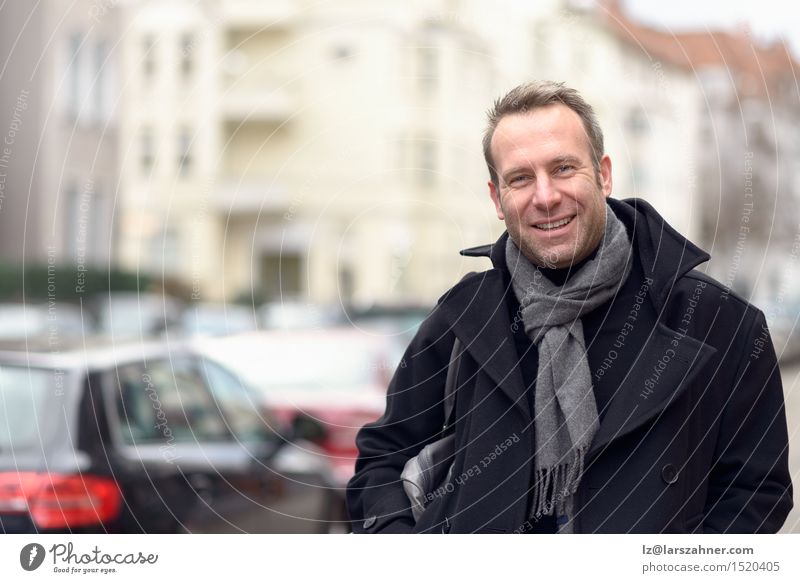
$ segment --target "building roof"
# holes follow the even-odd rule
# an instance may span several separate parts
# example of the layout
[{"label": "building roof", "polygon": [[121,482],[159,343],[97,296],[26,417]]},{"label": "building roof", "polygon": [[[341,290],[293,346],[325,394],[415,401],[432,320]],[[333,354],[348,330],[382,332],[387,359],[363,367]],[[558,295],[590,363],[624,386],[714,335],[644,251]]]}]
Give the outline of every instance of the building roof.
[{"label": "building roof", "polygon": [[783,92],[796,93],[797,76],[800,68],[791,54],[788,44],[781,39],[766,44],[754,38],[745,26],[733,31],[720,30],[688,31],[682,32],[655,29],[634,21],[627,16],[619,4],[619,0],[606,0],[597,10],[598,16],[619,39],[646,53],[653,60],[671,64],[697,74],[706,69],[726,70],[736,85],[736,91],[748,96],[772,97]]}]

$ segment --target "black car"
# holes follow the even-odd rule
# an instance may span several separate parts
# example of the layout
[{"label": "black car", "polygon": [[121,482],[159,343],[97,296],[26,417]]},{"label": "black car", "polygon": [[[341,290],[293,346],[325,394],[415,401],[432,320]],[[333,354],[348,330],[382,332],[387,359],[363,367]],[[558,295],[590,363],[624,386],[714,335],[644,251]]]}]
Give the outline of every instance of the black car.
[{"label": "black car", "polygon": [[0,530],[7,533],[56,532],[108,532],[139,533],[210,532],[307,533],[327,531],[331,500],[330,477],[316,464],[320,457],[298,436],[290,437],[264,414],[254,393],[234,374],[185,345],[181,347],[159,342],[114,346],[109,342],[55,352],[44,344],[39,351],[29,344],[24,351],[0,348]]}]

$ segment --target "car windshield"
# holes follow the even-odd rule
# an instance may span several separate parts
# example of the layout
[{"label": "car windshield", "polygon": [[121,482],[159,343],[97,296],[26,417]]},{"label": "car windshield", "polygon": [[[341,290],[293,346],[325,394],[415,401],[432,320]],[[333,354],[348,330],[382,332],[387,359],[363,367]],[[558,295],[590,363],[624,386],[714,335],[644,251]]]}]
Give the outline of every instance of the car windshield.
[{"label": "car windshield", "polygon": [[40,441],[39,431],[46,416],[45,405],[64,378],[56,379],[55,371],[17,366],[0,365],[0,452],[19,451],[35,447]]}]

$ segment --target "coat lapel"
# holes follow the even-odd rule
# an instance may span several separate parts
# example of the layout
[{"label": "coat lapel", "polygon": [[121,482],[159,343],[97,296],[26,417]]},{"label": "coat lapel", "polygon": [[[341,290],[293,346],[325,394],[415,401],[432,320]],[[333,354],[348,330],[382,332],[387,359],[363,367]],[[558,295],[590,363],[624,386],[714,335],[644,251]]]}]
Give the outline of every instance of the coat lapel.
[{"label": "coat lapel", "polygon": [[611,442],[635,430],[656,416],[680,397],[697,373],[717,350],[698,340],[675,331],[659,323],[638,356],[635,362],[611,400],[603,417],[588,454],[589,458],[598,453]]},{"label": "coat lapel", "polygon": [[488,375],[501,392],[505,394],[515,406],[519,407],[526,420],[530,421],[531,415],[511,326],[506,302],[507,284],[501,270],[493,269],[465,280],[451,290],[447,299],[439,306],[456,336],[463,342],[465,349],[479,365],[482,372]]}]

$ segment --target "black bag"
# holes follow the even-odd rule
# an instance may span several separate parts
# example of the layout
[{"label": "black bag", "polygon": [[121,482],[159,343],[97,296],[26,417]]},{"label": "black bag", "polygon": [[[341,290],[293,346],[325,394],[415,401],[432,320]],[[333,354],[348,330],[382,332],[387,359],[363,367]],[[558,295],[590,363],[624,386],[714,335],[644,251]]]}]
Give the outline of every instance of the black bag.
[{"label": "black bag", "polygon": [[455,432],[446,433],[451,425],[451,418],[454,414],[455,391],[462,343],[456,336],[453,347],[446,377],[444,395],[445,422],[439,439],[425,446],[418,455],[408,460],[401,474],[401,479],[404,490],[410,501],[413,517],[417,521],[428,503],[433,499],[432,492],[449,477],[452,471],[455,448]]}]

